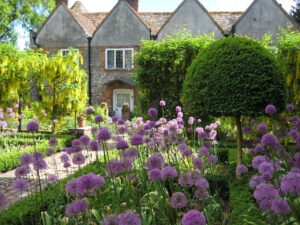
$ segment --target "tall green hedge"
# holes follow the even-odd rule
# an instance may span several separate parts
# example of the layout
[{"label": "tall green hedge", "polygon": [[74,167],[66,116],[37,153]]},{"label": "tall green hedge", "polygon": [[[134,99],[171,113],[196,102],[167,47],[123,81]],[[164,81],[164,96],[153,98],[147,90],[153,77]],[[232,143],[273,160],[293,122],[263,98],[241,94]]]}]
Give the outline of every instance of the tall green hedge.
[{"label": "tall green hedge", "polygon": [[200,51],[213,41],[212,35],[205,35],[193,37],[192,35],[180,33],[172,37],[168,37],[161,42],[153,41],[143,41],[139,52],[136,56],[137,74],[134,78],[138,86],[140,97],[139,95],[138,114],[141,115],[147,115],[147,111],[149,107],[157,107],[160,100],[165,100],[167,104],[164,110],[169,112],[165,116],[170,117],[177,105],[182,105],[181,102],[180,95],[186,72],[192,61],[197,55],[199,51]]}]

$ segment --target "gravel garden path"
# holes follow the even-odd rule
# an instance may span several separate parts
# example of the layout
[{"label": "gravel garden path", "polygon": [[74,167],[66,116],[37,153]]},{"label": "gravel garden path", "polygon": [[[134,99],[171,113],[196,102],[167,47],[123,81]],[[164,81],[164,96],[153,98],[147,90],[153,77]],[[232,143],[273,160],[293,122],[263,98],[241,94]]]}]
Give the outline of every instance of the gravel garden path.
[{"label": "gravel garden path", "polygon": [[[47,179],[49,174],[58,174],[58,180],[64,179],[71,174],[78,170],[78,166],[73,165],[67,169],[63,168],[63,163],[60,162],[60,156],[65,152],[59,152],[51,156],[43,158],[47,164],[47,169],[43,170],[42,174],[41,185],[44,189],[49,183]],[[25,197],[29,194],[27,192],[22,194],[18,191],[13,189],[13,185],[16,180],[15,173],[15,169],[4,173],[0,173],[0,192],[4,194],[6,198],[7,204],[9,206],[20,200]],[[29,190],[32,190],[33,193],[39,190],[37,185],[38,181],[35,171],[31,168],[30,174],[26,180],[28,181],[29,185]],[[82,167],[96,160],[96,153],[90,151],[88,152],[86,151],[81,152],[86,156],[86,160]],[[107,141],[108,150],[115,148],[115,143],[112,141]],[[98,153],[100,156],[103,152],[99,151]],[[54,161],[56,160],[56,166]],[[72,160],[70,156],[70,161]]]}]

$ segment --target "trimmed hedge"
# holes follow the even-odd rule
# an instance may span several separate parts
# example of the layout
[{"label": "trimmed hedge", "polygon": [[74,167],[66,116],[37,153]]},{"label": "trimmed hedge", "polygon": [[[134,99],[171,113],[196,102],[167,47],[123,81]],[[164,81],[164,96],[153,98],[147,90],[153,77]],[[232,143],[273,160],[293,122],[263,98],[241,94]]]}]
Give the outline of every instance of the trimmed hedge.
[{"label": "trimmed hedge", "polygon": [[[35,147],[33,146],[18,151],[14,151],[10,152],[0,155],[0,172],[5,172],[9,170],[11,170],[19,166],[20,164],[20,158],[24,153],[28,153],[31,154],[35,151],[37,151],[42,152],[44,156],[45,155],[48,148],[49,149],[50,148],[48,143],[48,139],[44,139],[46,140],[41,144],[37,144]],[[57,135],[53,137],[56,137],[58,141],[58,145],[56,147],[58,150],[63,147],[66,146],[70,146],[70,145],[72,141],[75,137],[71,135]]]}]

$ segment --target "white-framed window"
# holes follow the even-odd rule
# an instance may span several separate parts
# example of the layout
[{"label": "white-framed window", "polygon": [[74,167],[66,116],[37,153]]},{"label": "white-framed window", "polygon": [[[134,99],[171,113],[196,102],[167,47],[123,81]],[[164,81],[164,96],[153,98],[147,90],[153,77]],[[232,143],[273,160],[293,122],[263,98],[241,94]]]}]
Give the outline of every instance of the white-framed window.
[{"label": "white-framed window", "polygon": [[134,49],[132,48],[122,48],[112,49],[110,48],[105,50],[105,69],[133,69],[133,57]]},{"label": "white-framed window", "polygon": [[77,49],[60,49],[62,56],[66,56],[70,51],[78,53],[80,51]]}]

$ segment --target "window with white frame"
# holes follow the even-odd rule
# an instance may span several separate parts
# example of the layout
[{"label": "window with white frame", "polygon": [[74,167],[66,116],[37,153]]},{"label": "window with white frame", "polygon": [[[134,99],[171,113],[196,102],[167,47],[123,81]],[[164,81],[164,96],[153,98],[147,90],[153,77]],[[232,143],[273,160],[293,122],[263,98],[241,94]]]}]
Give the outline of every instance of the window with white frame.
[{"label": "window with white frame", "polygon": [[108,69],[133,69],[133,57],[134,49],[132,48],[125,48],[123,49],[106,49],[106,53],[105,68]]},{"label": "window with white frame", "polygon": [[[70,49],[60,49],[61,53],[63,57],[67,56],[67,54],[71,51],[77,53],[79,52],[79,49],[76,49],[72,48]],[[79,58],[78,56],[77,61],[79,64]]]}]

